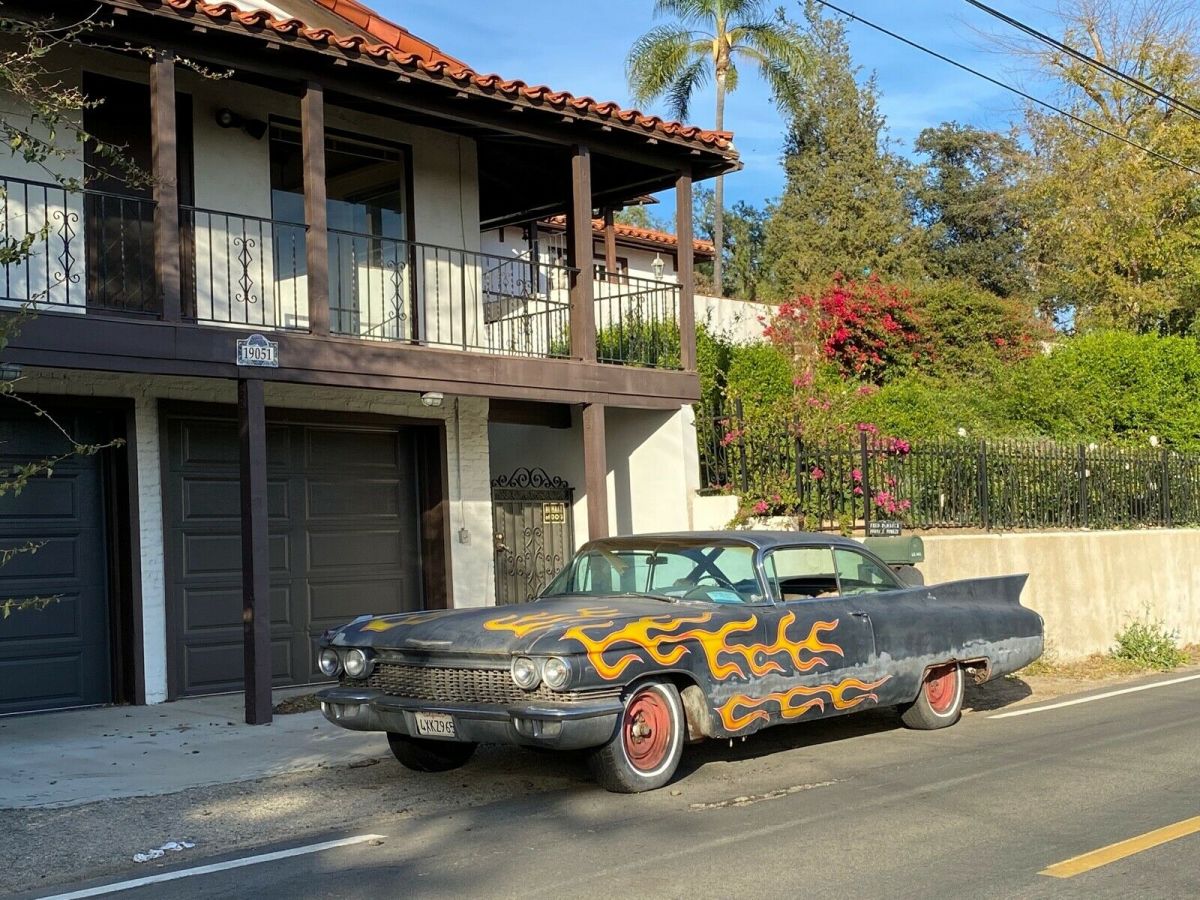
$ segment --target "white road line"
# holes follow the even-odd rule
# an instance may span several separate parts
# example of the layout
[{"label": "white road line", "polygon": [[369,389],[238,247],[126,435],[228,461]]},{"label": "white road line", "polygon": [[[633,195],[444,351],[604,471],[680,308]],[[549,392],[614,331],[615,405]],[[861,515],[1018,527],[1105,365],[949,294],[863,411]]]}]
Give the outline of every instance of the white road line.
[{"label": "white road line", "polygon": [[150,885],[264,863],[382,839],[382,835],[369,834],[284,850],[181,870],[169,872],[47,897],[42,900],[77,900],[130,890]]},{"label": "white road line", "polygon": [[1058,709],[1105,699],[1126,694],[1134,693],[1200,679],[1200,673],[1128,688],[1110,691],[1094,695],[1031,708],[1019,709],[988,716],[987,719],[1000,719],[1025,715]]}]

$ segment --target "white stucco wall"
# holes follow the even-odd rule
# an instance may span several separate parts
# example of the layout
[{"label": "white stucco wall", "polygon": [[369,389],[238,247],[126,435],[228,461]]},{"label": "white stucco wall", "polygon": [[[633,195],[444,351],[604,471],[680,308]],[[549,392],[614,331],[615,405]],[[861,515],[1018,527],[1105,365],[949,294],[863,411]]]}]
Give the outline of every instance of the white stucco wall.
[{"label": "white stucco wall", "polygon": [[773,308],[768,305],[730,298],[720,298],[704,295],[696,295],[695,302],[697,323],[705,325],[711,333],[737,344],[750,344],[763,341],[764,320],[769,320]]},{"label": "white stucco wall", "polygon": [[[446,420],[450,510],[452,587],[456,607],[493,605],[495,596],[488,445],[488,401],[484,398],[457,398],[447,397],[441,408],[426,408],[416,395],[351,389],[320,388],[293,384],[266,384],[266,404],[283,408],[328,410]],[[214,379],[146,378],[113,374],[27,369],[22,384],[23,392],[135,399],[137,444],[136,455],[141,551],[144,656],[147,702],[165,701],[167,688],[166,593],[164,566],[164,542],[158,402],[163,399],[236,404],[236,383]],[[460,530],[467,529],[469,542],[460,543]]]},{"label": "white stucco wall", "polygon": [[[606,409],[607,485],[610,533],[614,535],[689,529],[691,519],[690,500],[699,478],[691,407],[665,411],[612,408]],[[491,468],[493,476],[508,475],[520,467],[541,467],[551,476],[562,477],[575,489],[572,522],[577,545],[588,539],[587,511],[590,500],[586,495],[581,416],[573,410],[571,429],[493,423],[490,427]]]}]

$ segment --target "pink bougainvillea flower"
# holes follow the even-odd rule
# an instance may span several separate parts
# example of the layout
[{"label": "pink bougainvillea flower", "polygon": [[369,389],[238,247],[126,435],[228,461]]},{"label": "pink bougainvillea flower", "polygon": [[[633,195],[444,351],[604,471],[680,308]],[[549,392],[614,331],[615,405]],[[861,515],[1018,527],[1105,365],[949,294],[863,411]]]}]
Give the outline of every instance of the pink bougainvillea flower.
[{"label": "pink bougainvillea flower", "polygon": [[766,501],[760,500],[754,504],[753,510],[757,514],[761,515],[766,514],[769,510],[769,506]]},{"label": "pink bougainvillea flower", "polygon": [[815,480],[822,480],[825,476],[825,472],[819,467],[814,466],[810,473],[811,477]]}]

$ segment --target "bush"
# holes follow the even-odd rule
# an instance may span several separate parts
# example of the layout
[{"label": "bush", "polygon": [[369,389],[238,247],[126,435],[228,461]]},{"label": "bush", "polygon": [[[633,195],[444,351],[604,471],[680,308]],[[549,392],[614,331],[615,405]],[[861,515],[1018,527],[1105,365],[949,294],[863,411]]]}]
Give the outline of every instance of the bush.
[{"label": "bush", "polygon": [[1178,647],[1178,631],[1167,631],[1162,621],[1151,618],[1148,606],[1143,618],[1130,621],[1124,629],[1116,635],[1116,645],[1111,652],[1114,657],[1132,662],[1142,667],[1165,671],[1175,668],[1187,661],[1187,655]]},{"label": "bush", "polygon": [[1095,332],[1064,340],[1049,355],[1039,355],[1011,368],[998,388],[1005,395],[1007,418],[1027,424],[1028,429],[1060,440],[1145,443],[1151,435],[1179,449],[1200,447],[1200,345],[1193,339],[1114,332]]},{"label": "bush", "polygon": [[748,418],[752,413],[776,405],[793,394],[793,372],[791,360],[780,350],[771,345],[762,344],[731,347],[729,353],[729,366],[726,378],[727,385],[726,392],[729,402],[739,399],[743,402]]},{"label": "bush", "polygon": [[971,373],[989,370],[996,362],[1011,363],[1039,353],[1040,343],[1053,337],[1052,330],[1036,318],[1031,303],[1016,297],[1000,297],[969,282],[951,279],[918,283],[911,287],[914,309],[921,317],[930,346],[929,370],[942,373]]}]

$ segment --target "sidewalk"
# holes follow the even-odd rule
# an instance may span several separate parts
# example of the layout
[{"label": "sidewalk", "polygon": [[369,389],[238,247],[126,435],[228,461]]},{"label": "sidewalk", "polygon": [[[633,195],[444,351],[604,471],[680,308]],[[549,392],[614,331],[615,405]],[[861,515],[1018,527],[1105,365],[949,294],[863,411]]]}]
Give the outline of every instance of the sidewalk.
[{"label": "sidewalk", "polygon": [[[243,698],[241,693],[138,707],[111,707],[0,718],[0,808],[63,807],[102,800],[171,793],[199,786],[231,783],[385,756],[389,752],[382,734],[350,732],[328,723],[318,711],[278,716],[267,726],[243,725]],[[277,692],[276,703],[286,694]]]}]

